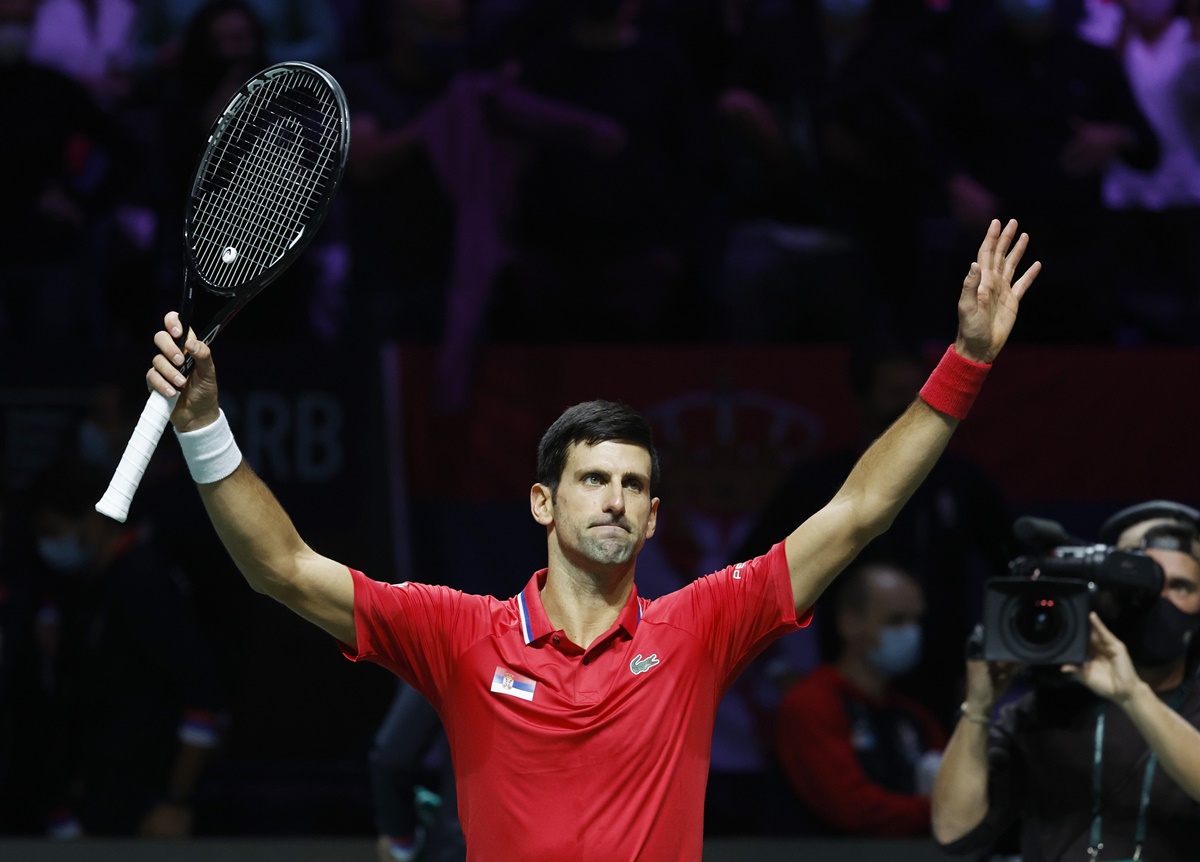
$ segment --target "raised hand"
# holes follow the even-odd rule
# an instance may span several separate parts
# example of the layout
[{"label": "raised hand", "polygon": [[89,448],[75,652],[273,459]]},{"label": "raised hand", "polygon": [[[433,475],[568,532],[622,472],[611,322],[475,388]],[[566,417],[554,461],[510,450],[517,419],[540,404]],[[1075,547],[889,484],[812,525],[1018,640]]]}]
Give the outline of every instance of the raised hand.
[{"label": "raised hand", "polygon": [[1011,219],[1002,231],[1000,221],[993,220],[965,279],[958,306],[959,326],[955,349],[961,356],[978,362],[991,363],[1005,343],[1015,322],[1020,301],[1041,270],[1041,262],[1034,262],[1014,284],[1013,279],[1028,242],[1029,236],[1023,233],[1013,242],[1017,234],[1017,222]]},{"label": "raised hand", "polygon": [[153,358],[152,367],[146,377],[148,386],[168,398],[180,395],[171,415],[171,423],[182,432],[206,426],[218,418],[219,412],[215,369],[209,347],[197,338],[190,328],[183,348],[195,363],[187,379],[183,378],[180,369],[186,359],[176,342],[182,331],[178,314],[172,310],[164,318],[164,329],[155,334],[154,343],[160,352]]}]

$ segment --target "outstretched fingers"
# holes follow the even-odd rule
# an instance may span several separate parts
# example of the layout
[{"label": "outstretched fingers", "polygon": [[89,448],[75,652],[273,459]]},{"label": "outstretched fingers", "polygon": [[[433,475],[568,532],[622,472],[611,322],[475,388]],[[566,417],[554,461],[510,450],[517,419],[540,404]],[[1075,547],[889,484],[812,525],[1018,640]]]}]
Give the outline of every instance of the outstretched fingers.
[{"label": "outstretched fingers", "polygon": [[1022,298],[1028,289],[1033,283],[1042,269],[1042,265],[1040,261],[1034,261],[1017,282],[1012,285],[1012,294],[1019,300]]},{"label": "outstretched fingers", "polygon": [[992,266],[998,241],[1001,235],[1001,224],[998,219],[994,219],[990,222],[988,230],[977,254],[977,262],[981,271]]},{"label": "outstretched fingers", "polygon": [[1011,283],[1016,271],[1018,265],[1027,247],[1029,238],[1028,233],[1021,233],[1005,258],[1003,272],[1006,282]]}]

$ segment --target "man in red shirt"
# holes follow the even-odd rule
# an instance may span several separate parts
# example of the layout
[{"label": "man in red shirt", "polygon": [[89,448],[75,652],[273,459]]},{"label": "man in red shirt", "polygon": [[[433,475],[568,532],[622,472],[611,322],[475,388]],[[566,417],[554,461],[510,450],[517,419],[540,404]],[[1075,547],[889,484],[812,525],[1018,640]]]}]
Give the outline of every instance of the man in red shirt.
[{"label": "man in red shirt", "polygon": [[823,825],[838,833],[871,836],[929,835],[930,829],[930,789],[947,735],[924,705],[893,690],[890,680],[915,670],[921,657],[924,598],[919,582],[905,571],[886,563],[859,563],[842,576],[835,591],[832,617],[842,649],[836,661],[821,665],[789,689],[781,701],[778,718],[777,753],[789,781],[799,798]]},{"label": "man in red shirt", "polygon": [[190,380],[178,374],[184,356],[173,340],[182,334],[176,313],[167,314],[147,383],[166,397],[181,395],[171,417],[191,472],[221,540],[252,587],[273,597],[334,636],[350,657],[374,660],[390,668],[428,697],[440,711],[451,742],[461,818],[470,860],[700,860],[703,800],[715,706],[737,673],[772,639],[803,625],[816,598],[867,542],[886,528],[944,449],[1012,328],[1020,299],[1041,269],[1035,262],[1013,283],[1028,236],[994,221],[962,286],[957,340],[908,411],[870,447],[833,500],[762,557],[725,568],[655,602],[639,599],[634,583],[635,558],[656,527],[658,466],[646,421],[619,405],[596,401],[571,408],[550,427],[539,446],[537,482],[529,493],[532,516],[547,530],[548,565],[508,602],[415,583],[387,586],[310,550],[264,484],[245,465],[219,406],[211,351],[190,333],[184,347],[196,360]]}]

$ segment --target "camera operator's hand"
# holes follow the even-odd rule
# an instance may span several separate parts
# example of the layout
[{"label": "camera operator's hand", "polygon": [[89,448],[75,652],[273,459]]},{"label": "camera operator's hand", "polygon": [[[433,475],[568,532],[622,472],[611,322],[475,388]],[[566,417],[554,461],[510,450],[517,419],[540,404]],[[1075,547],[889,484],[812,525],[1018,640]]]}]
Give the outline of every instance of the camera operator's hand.
[{"label": "camera operator's hand", "polygon": [[967,660],[967,680],[966,701],[968,712],[977,715],[988,715],[996,701],[1007,691],[1015,677],[1023,670],[1023,666],[1007,662],[988,662],[981,660]]},{"label": "camera operator's hand", "polygon": [[976,715],[988,715],[994,704],[1010,686],[1013,680],[1023,669],[1022,665],[1006,662],[988,662],[983,660],[984,653],[985,633],[982,624],[977,624],[965,643],[965,656],[967,660],[966,697],[965,702],[969,713]]},{"label": "camera operator's hand", "polygon": [[1096,694],[1122,705],[1132,697],[1141,681],[1131,660],[1126,647],[1102,622],[1096,612],[1090,613],[1089,658],[1083,665],[1062,665],[1063,672],[1070,674],[1080,681]]}]

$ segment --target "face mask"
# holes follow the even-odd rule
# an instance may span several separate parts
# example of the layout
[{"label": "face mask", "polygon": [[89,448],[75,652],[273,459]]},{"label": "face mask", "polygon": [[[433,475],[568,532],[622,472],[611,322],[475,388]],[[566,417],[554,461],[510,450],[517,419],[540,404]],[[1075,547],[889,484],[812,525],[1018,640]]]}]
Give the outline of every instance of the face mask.
[{"label": "face mask", "polygon": [[905,625],[886,627],[881,633],[879,646],[867,656],[868,661],[879,673],[888,678],[900,676],[914,669],[920,660],[922,652],[922,630],[918,624],[913,623]]},{"label": "face mask", "polygon": [[86,567],[91,560],[91,552],[70,535],[51,538],[39,538],[37,542],[37,552],[45,564],[55,571],[64,574],[77,573]]},{"label": "face mask", "polygon": [[1200,614],[1186,614],[1166,597],[1159,597],[1146,613],[1128,625],[1122,639],[1125,643],[1134,662],[1138,664],[1152,667],[1168,664],[1182,657],[1200,625]]},{"label": "face mask", "polygon": [[27,56],[29,46],[32,40],[33,29],[31,25],[19,23],[0,24],[0,64],[14,64]]}]

